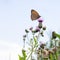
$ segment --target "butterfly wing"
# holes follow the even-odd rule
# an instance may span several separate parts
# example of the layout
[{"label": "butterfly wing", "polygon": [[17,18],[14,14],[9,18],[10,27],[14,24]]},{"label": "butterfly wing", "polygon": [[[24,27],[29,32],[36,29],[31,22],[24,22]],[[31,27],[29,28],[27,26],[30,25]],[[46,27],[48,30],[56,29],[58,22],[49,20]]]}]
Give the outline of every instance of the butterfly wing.
[{"label": "butterfly wing", "polygon": [[38,12],[32,9],[31,12],[31,19],[34,20],[35,20],[41,17],[38,13]]}]

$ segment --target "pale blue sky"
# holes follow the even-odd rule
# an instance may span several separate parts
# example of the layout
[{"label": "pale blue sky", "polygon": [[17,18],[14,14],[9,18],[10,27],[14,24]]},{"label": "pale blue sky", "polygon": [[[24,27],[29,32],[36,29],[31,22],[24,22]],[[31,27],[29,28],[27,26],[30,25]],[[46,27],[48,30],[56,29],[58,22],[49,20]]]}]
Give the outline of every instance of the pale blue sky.
[{"label": "pale blue sky", "polygon": [[27,26],[31,26],[36,25],[35,20],[33,23],[30,18],[30,13],[31,9],[35,9],[36,10],[40,13],[44,20],[46,26],[50,29],[54,28],[55,31],[55,29],[59,29],[58,26],[59,28],[59,24],[60,20],[59,22],[60,16],[60,1],[58,0],[0,0],[0,40],[2,40],[12,42],[19,42],[17,41],[21,40],[22,36],[24,33],[24,29],[27,28],[29,27]]},{"label": "pale blue sky", "polygon": [[60,25],[59,27],[60,21],[60,0],[0,0],[0,42],[3,41],[8,42],[6,43],[10,42],[11,44],[11,42],[17,44],[22,45],[21,41],[22,43],[22,37],[24,33],[24,29],[27,28],[31,27],[32,26],[36,26],[37,24],[38,23],[34,21],[33,23],[30,18],[31,10],[32,9],[33,9],[37,10],[42,17],[43,17],[44,21],[44,25],[48,26],[47,27],[47,31],[48,31],[52,30],[50,31],[54,30],[59,31],[60,29]]}]

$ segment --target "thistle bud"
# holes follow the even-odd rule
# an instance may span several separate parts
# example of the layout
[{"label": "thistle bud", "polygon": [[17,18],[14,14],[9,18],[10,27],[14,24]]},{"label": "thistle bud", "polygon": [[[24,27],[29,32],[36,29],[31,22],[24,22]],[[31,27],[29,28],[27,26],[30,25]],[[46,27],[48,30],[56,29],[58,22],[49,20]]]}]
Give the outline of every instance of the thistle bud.
[{"label": "thistle bud", "polygon": [[26,33],[30,33],[29,32],[26,28],[25,31]]},{"label": "thistle bud", "polygon": [[46,27],[43,27],[43,30],[46,30]]},{"label": "thistle bud", "polygon": [[42,28],[42,24],[43,20],[41,19],[38,20],[39,24],[38,27],[41,28]]},{"label": "thistle bud", "polygon": [[52,34],[52,39],[56,39],[55,31],[53,31]]}]

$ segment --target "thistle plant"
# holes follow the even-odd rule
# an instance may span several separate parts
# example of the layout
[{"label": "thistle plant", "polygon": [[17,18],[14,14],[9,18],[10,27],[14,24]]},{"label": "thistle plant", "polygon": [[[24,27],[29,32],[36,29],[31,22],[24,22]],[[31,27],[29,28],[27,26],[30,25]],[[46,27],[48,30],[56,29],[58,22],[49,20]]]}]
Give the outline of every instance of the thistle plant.
[{"label": "thistle plant", "polygon": [[[25,35],[23,35],[23,49],[22,49],[22,56],[18,55],[19,56],[19,60],[59,60],[59,56],[60,56],[60,34],[57,34],[55,31],[52,32],[52,38],[50,39],[50,46],[49,49],[45,47],[46,46],[46,43],[40,43],[41,41],[40,41],[40,37],[44,37],[44,32],[46,30],[46,27],[45,26],[43,26],[43,20],[42,19],[37,20],[38,21],[38,26],[35,29],[33,27],[31,27],[29,29],[25,29]],[[28,45],[27,50],[25,50],[26,45]],[[33,58],[34,55],[37,57]],[[31,34],[29,35],[29,34]],[[31,36],[30,35],[31,35]]]},{"label": "thistle plant", "polygon": [[[23,42],[24,42],[24,46],[23,46],[24,49],[26,46],[27,43],[29,47],[28,47],[28,52],[26,51],[26,53],[24,52],[24,55],[22,51],[23,57],[25,57],[25,60],[29,60],[30,59],[30,60],[33,60],[33,56],[35,54],[38,56],[36,58],[37,58],[37,60],[40,60],[41,59],[41,60],[44,58],[42,57],[42,51],[44,49],[44,44],[42,44],[40,45],[40,43],[39,42],[41,41],[39,39],[41,35],[42,37],[44,37],[44,34],[43,34],[46,29],[46,27],[45,26],[43,26],[43,20],[41,19],[36,20],[38,21],[38,26],[34,30],[33,27],[30,28],[28,29],[25,29],[25,32],[27,34],[23,35]],[[21,58],[19,54],[19,59],[21,60]],[[33,36],[29,37],[29,34]],[[40,53],[39,53],[39,48],[40,48]],[[29,53],[28,52],[29,52]],[[27,53],[28,53],[28,54]]]},{"label": "thistle plant", "polygon": [[[58,59],[59,53],[60,49],[59,51],[60,48],[57,48],[59,47],[60,35],[58,34],[54,31],[52,33],[52,38],[50,42],[51,43],[50,46],[51,51],[52,49],[53,55],[51,52],[49,56],[51,57],[48,59],[53,60],[60,60]],[[58,43],[58,46],[57,45]]]},{"label": "thistle plant", "polygon": [[[52,31],[52,36],[50,40],[50,47],[49,48],[46,48],[47,44],[46,43],[41,43],[40,37],[44,37],[44,32],[46,30],[46,26],[43,26],[43,19],[41,19],[41,16],[39,16],[39,14],[37,12],[34,11],[33,9],[32,12],[31,12],[33,15],[31,15],[31,18],[33,21],[34,19],[36,20],[37,19],[38,22],[38,26],[36,26],[36,28],[34,29],[34,27],[31,27],[29,29],[25,29],[25,34],[23,35],[23,49],[22,49],[22,56],[18,55],[19,56],[19,60],[59,60],[58,56],[59,57],[60,54],[60,34],[57,34],[55,31]],[[35,13],[38,14],[35,16]],[[37,18],[39,18],[38,20]],[[27,47],[27,49],[25,49]],[[58,46],[57,46],[58,43]],[[35,58],[34,58],[35,55]],[[36,12],[34,13],[34,12]],[[57,39],[57,38],[59,38]],[[33,12],[33,13],[32,12]],[[28,45],[28,46],[27,46]]]}]

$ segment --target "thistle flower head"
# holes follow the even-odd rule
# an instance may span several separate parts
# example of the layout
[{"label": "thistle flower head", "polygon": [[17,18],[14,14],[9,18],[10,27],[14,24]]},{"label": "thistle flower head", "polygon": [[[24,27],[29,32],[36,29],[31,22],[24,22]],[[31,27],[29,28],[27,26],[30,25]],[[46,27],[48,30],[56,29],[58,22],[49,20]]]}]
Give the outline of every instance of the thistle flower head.
[{"label": "thistle flower head", "polygon": [[36,27],[35,31],[38,32],[40,31],[40,28],[38,27]]},{"label": "thistle flower head", "polygon": [[43,19],[39,18],[41,19],[38,19],[38,22],[41,23],[43,22]]}]

